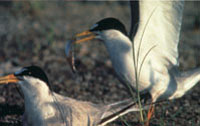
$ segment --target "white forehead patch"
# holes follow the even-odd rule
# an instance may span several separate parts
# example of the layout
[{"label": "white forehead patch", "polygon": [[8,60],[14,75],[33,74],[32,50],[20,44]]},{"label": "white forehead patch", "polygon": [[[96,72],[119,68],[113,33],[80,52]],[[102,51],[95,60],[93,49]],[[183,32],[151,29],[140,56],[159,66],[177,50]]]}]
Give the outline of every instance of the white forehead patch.
[{"label": "white forehead patch", "polygon": [[21,73],[27,70],[28,69],[24,68],[20,70],[14,73],[16,74],[16,75]]},{"label": "white forehead patch", "polygon": [[98,27],[98,24],[94,24],[90,29],[94,29],[94,28]]}]

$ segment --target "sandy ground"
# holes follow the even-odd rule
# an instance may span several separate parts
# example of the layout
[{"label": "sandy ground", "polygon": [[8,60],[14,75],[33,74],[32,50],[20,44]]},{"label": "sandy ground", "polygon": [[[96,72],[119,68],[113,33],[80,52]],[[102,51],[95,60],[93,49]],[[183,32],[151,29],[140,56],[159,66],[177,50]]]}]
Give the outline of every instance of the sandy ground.
[{"label": "sandy ground", "polygon": [[[34,65],[38,65],[42,67],[48,75],[50,83],[51,83],[55,92],[63,95],[81,100],[90,101],[96,103],[105,104],[124,99],[129,96],[124,88],[116,78],[112,66],[105,48],[102,43],[93,41],[93,42],[83,44],[76,47],[76,57],[78,65],[79,74],[75,75],[72,73],[65,59],[64,48],[66,41],[74,34],[87,29],[97,21],[105,17],[115,17],[119,19],[129,28],[129,20],[130,16],[128,3],[122,2],[30,2],[0,2],[0,76],[13,72],[24,66]],[[151,125],[160,126],[200,126],[200,84],[197,84],[194,88],[183,97],[177,100],[164,102],[157,105],[155,114],[151,121]],[[185,70],[200,66],[200,55],[199,51],[200,47],[200,2],[185,2],[185,6],[182,29],[179,47],[179,53],[180,69]],[[12,84],[8,85],[0,85],[0,126],[14,126],[21,125],[21,119],[24,109],[23,98],[21,97],[16,89],[16,85]],[[109,126],[116,126],[125,125],[122,120],[126,120],[131,125],[139,125],[139,113],[132,113],[108,125]]]}]

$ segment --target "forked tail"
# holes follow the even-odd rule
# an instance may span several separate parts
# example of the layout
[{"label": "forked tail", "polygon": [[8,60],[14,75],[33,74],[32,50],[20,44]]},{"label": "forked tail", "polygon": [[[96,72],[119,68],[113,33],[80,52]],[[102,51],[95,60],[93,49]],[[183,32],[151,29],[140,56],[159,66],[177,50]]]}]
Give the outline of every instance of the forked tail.
[{"label": "forked tail", "polygon": [[200,68],[196,68],[194,69],[193,69],[189,71],[181,73],[180,76],[176,77],[177,82],[178,86],[178,88],[176,92],[175,92],[173,96],[170,97],[170,99],[180,98],[181,97],[188,91],[193,87],[199,82],[200,82]]}]

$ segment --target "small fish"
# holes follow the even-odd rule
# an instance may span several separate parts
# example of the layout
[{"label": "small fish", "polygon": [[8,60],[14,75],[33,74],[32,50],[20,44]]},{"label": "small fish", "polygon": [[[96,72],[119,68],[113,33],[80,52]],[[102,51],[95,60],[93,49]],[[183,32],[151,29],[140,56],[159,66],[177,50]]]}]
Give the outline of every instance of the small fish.
[{"label": "small fish", "polygon": [[67,57],[67,60],[74,74],[77,70],[75,66],[74,48],[73,43],[75,40],[76,42],[76,38],[72,37],[69,41],[68,39],[65,49],[65,53]]}]

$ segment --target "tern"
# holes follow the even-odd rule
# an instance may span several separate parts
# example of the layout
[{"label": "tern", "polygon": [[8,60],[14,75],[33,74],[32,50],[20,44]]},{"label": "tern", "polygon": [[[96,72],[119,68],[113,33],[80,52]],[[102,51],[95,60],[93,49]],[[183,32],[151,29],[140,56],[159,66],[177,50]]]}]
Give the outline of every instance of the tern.
[{"label": "tern", "polygon": [[19,84],[21,90],[24,96],[25,107],[25,111],[23,115],[23,126],[99,126],[103,126],[121,116],[132,111],[139,111],[139,107],[129,99],[111,104],[107,105],[94,104],[90,102],[80,101],[67,97],[58,94],[52,91],[51,87],[46,74],[40,67],[36,66],[29,66],[23,68],[19,71],[14,73],[0,78],[0,84],[4,84],[13,83]]},{"label": "tern", "polygon": [[[178,68],[179,64],[178,59],[178,47],[180,31],[182,22],[182,18],[184,3],[183,1],[169,1],[155,0],[151,1],[147,0],[142,0],[138,2],[139,8],[139,12],[138,14],[139,20],[137,23],[131,22],[136,24],[135,34],[133,28],[129,36],[124,25],[117,19],[112,17],[103,19],[94,24],[90,29],[75,35],[79,40],[74,41],[73,44],[81,43],[89,40],[96,39],[101,40],[105,46],[109,54],[113,66],[118,78],[127,88],[129,86],[133,88],[130,90],[138,91],[142,94],[149,93],[151,94],[152,102],[155,102],[159,100],[163,100],[180,98],[200,81],[200,68],[198,68],[182,72]],[[66,53],[68,53],[69,49],[67,44],[66,49]]]}]

